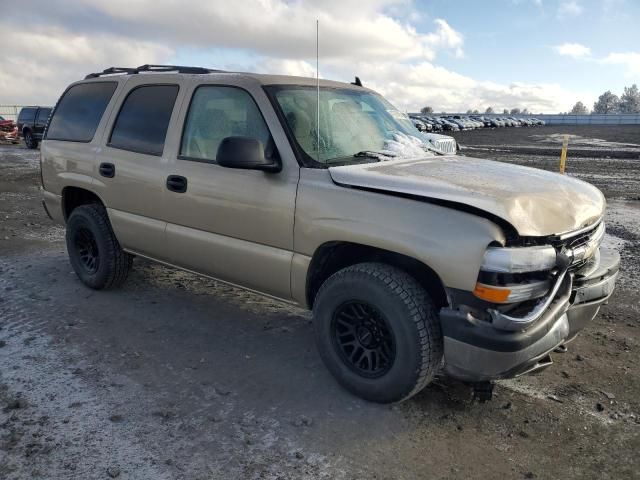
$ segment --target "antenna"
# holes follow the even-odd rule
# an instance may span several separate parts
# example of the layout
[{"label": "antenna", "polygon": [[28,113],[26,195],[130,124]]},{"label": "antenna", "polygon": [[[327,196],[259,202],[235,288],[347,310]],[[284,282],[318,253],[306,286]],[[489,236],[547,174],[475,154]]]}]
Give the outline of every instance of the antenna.
[{"label": "antenna", "polygon": [[316,130],[317,136],[317,161],[320,162],[320,101],[319,78],[319,21],[320,20],[316,19],[316,75],[317,97],[317,120]]}]

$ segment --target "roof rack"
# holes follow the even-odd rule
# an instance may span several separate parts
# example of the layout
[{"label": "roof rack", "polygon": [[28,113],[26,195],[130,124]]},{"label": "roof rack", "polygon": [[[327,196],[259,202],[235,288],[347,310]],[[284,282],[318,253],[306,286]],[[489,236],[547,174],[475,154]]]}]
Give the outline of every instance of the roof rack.
[{"label": "roof rack", "polygon": [[145,72],[171,72],[191,74],[203,74],[225,72],[222,70],[217,70],[200,67],[165,65],[146,64],[135,68],[117,67],[111,67],[100,72],[95,73],[91,73],[85,76],[85,79],[96,78],[107,75],[122,74],[130,75]]}]

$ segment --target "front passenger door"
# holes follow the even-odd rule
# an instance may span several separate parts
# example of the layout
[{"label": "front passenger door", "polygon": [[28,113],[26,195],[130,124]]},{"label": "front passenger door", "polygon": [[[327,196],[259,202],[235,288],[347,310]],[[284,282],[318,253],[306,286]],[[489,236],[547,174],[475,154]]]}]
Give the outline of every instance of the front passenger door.
[{"label": "front passenger door", "polygon": [[290,269],[293,246],[293,229],[295,198],[299,172],[298,165],[283,164],[282,171],[276,173],[226,168],[217,164],[216,158],[218,147],[223,139],[230,136],[252,137],[263,143],[266,157],[278,156],[278,148],[254,96],[259,94],[263,108],[271,108],[262,90],[252,93],[242,88],[221,85],[205,84],[195,88],[185,116],[183,133],[178,142],[177,157],[168,168],[170,176],[184,179],[186,190],[179,192],[169,187],[163,208],[167,223],[166,238],[173,262],[180,266],[281,298],[290,298]]}]

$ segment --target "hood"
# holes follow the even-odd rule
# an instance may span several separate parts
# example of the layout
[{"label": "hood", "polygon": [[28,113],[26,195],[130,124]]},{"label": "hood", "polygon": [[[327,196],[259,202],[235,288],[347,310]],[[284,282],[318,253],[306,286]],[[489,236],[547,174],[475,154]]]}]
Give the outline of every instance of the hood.
[{"label": "hood", "polygon": [[563,234],[594,224],[604,215],[605,198],[598,189],[588,183],[566,176],[537,169],[499,162],[460,156],[438,156],[425,158],[397,159],[376,163],[330,167],[329,172],[334,182],[338,184],[418,196],[425,198],[463,204],[489,213],[502,219],[512,225],[521,236],[542,236]]}]

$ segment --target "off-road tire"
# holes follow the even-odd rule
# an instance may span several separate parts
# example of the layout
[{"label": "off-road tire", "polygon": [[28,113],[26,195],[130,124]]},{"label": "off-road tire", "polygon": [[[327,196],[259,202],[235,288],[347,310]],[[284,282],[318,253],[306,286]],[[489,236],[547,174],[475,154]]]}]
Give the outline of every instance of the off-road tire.
[{"label": "off-road tire", "polygon": [[32,149],[36,149],[38,146],[38,142],[33,135],[33,134],[30,130],[26,130],[24,133],[24,141],[27,148]]},{"label": "off-road tire", "polygon": [[[70,262],[75,272],[83,283],[89,287],[98,290],[116,288],[124,283],[132,266],[133,256],[123,251],[111,227],[106,210],[102,205],[96,203],[79,206],[73,210],[67,222],[66,231],[66,241]],[[93,268],[89,268],[81,257],[81,250],[78,246],[80,236],[92,238],[97,252],[97,265]]]},{"label": "off-road tire", "polygon": [[[314,302],[313,314],[314,332],[319,353],[328,369],[342,386],[356,395],[367,400],[380,403],[398,402],[407,399],[420,391],[432,380],[442,364],[443,342],[439,319],[433,302],[428,294],[415,279],[400,269],[380,263],[361,263],[340,270],[323,283]],[[392,334],[395,345],[395,357],[387,372],[376,378],[367,378],[356,372],[340,352],[340,347],[334,339],[334,315],[349,302],[362,302],[378,310]]]}]

